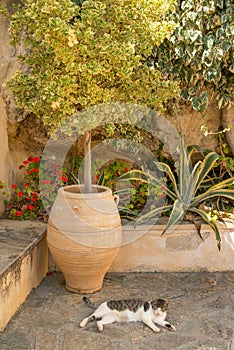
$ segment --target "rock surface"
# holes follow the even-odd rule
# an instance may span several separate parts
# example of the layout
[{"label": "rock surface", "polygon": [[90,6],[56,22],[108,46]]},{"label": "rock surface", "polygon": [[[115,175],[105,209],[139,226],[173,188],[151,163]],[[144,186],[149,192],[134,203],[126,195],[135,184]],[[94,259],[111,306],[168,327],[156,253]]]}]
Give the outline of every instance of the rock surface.
[{"label": "rock surface", "polygon": [[45,234],[46,228],[46,224],[38,221],[23,221],[19,222],[14,220],[0,220],[0,275],[8,268],[13,265],[16,259],[20,257],[21,259],[25,257],[31,246],[40,240]]},{"label": "rock surface", "polygon": [[83,302],[82,295],[69,293],[65,288],[63,276],[59,273],[49,274],[41,284],[30,296],[18,314],[14,317],[0,337],[0,350],[87,350],[92,349],[99,350],[115,350],[119,349],[142,350],[234,350],[234,314],[233,293],[234,273],[204,273],[110,273],[106,275],[103,289],[91,297],[98,304],[108,299],[135,298],[147,298],[158,297],[167,298],[170,302],[170,307],[167,318],[176,326],[177,332],[172,332],[162,329],[160,333],[155,334],[143,324],[137,322],[106,325],[102,334],[98,333],[95,322],[91,322],[83,329],[79,329],[79,322],[86,316],[92,312]]}]

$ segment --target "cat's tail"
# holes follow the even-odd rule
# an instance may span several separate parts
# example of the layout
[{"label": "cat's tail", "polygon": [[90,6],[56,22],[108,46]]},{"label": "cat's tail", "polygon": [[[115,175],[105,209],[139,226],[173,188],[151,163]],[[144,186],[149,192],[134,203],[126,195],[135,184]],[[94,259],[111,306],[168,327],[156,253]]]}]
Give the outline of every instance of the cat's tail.
[{"label": "cat's tail", "polygon": [[84,295],[83,300],[87,306],[88,306],[93,309],[97,309],[96,308],[95,304],[91,301],[91,299],[85,296]]}]

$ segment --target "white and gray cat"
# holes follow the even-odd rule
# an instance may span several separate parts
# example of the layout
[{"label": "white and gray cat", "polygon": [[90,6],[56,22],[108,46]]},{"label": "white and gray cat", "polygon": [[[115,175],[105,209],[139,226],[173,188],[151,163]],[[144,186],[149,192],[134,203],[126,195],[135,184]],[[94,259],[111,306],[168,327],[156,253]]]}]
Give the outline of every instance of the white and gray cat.
[{"label": "white and gray cat", "polygon": [[94,305],[89,298],[85,297],[83,299],[87,305],[91,307],[96,309],[91,315],[83,319],[80,325],[81,328],[85,327],[89,321],[93,320],[97,320],[97,327],[100,333],[103,331],[103,326],[109,324],[116,322],[127,322],[140,321],[142,322],[155,332],[160,332],[160,328],[158,328],[155,324],[165,327],[172,331],[176,331],[176,327],[165,320],[167,314],[168,306],[168,301],[161,299],[154,299],[150,301],[146,301],[138,299],[112,300],[104,302],[97,308]]}]

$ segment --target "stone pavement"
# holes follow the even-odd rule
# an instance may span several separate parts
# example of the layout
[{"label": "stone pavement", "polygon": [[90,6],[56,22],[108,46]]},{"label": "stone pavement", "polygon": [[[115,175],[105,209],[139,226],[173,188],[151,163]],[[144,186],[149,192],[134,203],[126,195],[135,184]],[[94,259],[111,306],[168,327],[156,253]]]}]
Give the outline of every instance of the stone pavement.
[{"label": "stone pavement", "polygon": [[140,323],[123,323],[106,325],[102,334],[98,333],[95,322],[91,322],[83,329],[79,329],[79,322],[92,311],[82,300],[82,295],[71,293],[65,290],[63,277],[61,273],[54,273],[47,276],[37,289],[33,291],[21,309],[10,322],[5,330],[0,336],[0,350],[115,350],[119,349],[134,350],[234,350],[234,272],[212,273],[200,272],[202,273],[110,273],[106,275],[102,291],[92,295],[93,301],[100,303],[107,299],[140,298],[160,297],[170,299],[170,308],[167,319],[177,326],[177,332],[170,332],[162,329],[161,333],[154,333],[147,327]]}]

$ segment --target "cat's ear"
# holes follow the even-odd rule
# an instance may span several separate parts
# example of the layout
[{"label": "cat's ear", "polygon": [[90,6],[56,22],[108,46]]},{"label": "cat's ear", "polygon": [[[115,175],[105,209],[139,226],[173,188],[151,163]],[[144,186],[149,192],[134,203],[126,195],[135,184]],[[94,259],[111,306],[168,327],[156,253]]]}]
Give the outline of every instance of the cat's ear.
[{"label": "cat's ear", "polygon": [[150,302],[153,309],[156,310],[158,306],[158,300],[155,298],[151,299],[151,302]]},{"label": "cat's ear", "polygon": [[154,299],[150,299],[152,300],[150,301],[154,303],[158,301],[157,300],[156,298],[152,298]]}]

